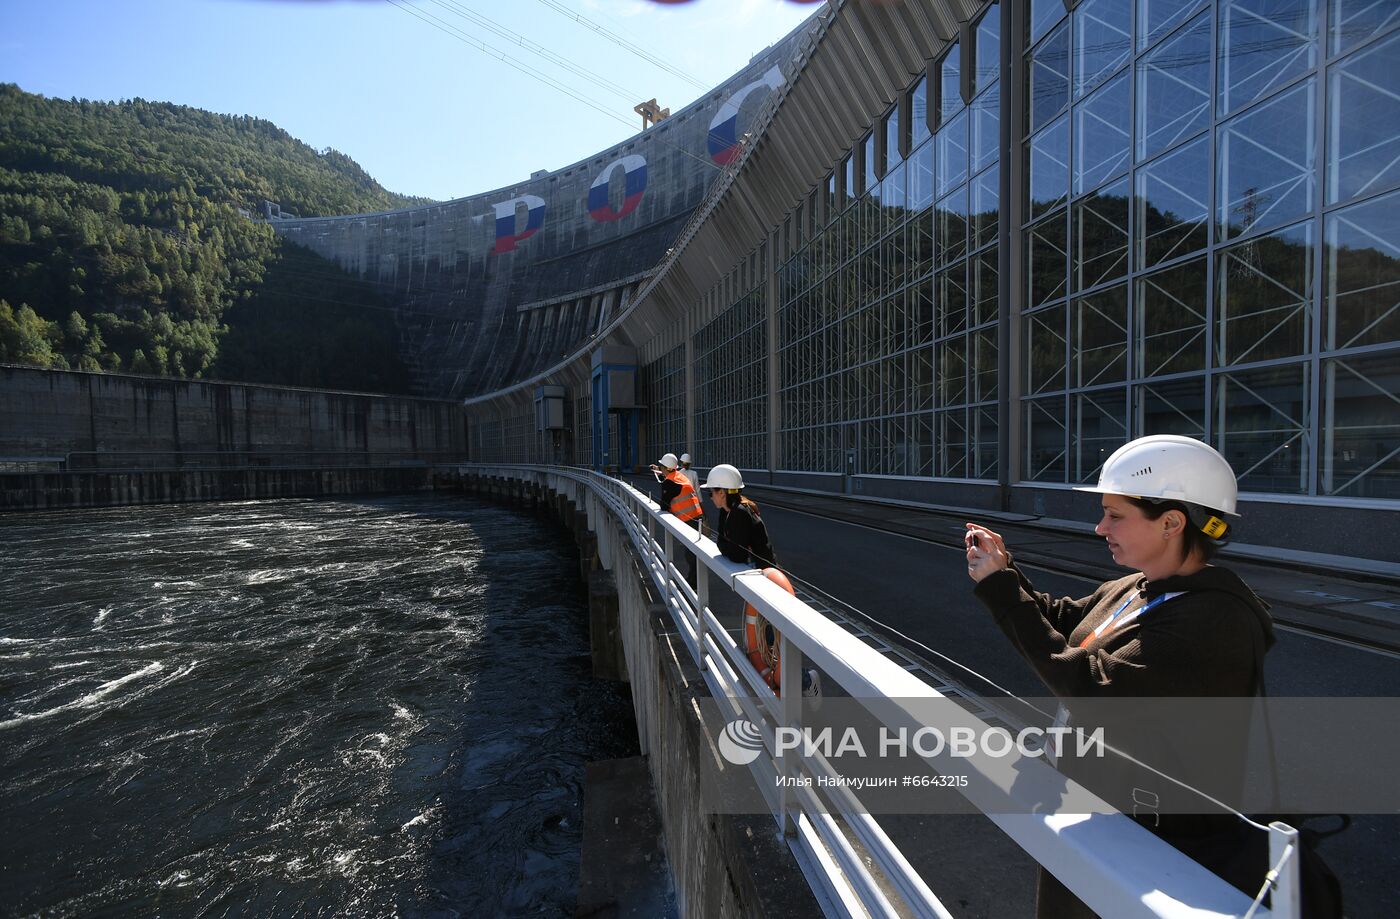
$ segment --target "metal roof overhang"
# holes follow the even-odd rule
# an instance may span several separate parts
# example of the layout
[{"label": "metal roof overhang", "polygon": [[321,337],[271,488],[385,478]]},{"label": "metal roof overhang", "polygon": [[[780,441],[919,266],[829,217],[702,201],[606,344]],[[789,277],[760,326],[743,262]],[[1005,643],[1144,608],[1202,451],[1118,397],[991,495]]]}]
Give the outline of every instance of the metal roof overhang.
[{"label": "metal roof overhang", "polygon": [[514,386],[465,400],[467,408],[505,416],[532,410],[534,388],[546,382],[577,387],[590,379],[589,353],[603,340],[639,347],[680,322],[705,293],[754,250],[824,178],[906,86],[959,34],[960,27],[980,6],[980,0],[839,0],[818,14],[827,19],[799,53],[767,123],[731,169],[722,174],[640,295],[593,341],[554,367]]}]

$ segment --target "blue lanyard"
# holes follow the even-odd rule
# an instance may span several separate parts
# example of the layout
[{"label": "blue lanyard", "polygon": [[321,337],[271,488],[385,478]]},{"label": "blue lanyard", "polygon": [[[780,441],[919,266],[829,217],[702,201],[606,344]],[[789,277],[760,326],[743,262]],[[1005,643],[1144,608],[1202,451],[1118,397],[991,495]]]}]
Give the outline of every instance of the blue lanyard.
[{"label": "blue lanyard", "polygon": [[1124,625],[1170,599],[1180,596],[1183,592],[1172,592],[1160,595],[1150,601],[1140,608],[1128,614],[1119,621],[1119,617],[1133,601],[1134,597],[1130,594],[1120,607],[1116,610],[1087,637],[1080,643],[1079,647],[1084,647],[1090,642],[1114,628]]}]

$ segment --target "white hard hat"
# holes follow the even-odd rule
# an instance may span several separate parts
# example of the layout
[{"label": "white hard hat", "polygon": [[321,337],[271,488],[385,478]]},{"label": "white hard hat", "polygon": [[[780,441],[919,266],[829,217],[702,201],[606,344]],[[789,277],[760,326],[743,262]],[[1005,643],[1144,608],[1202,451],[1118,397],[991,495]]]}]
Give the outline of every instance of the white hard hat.
[{"label": "white hard hat", "polygon": [[683,453],[680,457],[680,461],[684,463],[691,463],[691,458],[688,453]]},{"label": "white hard hat", "polygon": [[735,490],[744,488],[743,480],[739,472],[734,466],[727,464],[721,464],[712,468],[709,472],[707,480],[701,488],[708,489],[718,488]]},{"label": "white hard hat", "polygon": [[674,469],[678,464],[677,456],[673,453],[666,453],[659,460],[658,465],[670,469]]},{"label": "white hard hat", "polygon": [[1213,448],[1199,440],[1177,435],[1149,435],[1130,442],[1117,449],[1104,463],[1097,486],[1078,486],[1075,490],[1138,497],[1148,499],[1175,500],[1236,516],[1237,484],[1233,471],[1227,460]]}]

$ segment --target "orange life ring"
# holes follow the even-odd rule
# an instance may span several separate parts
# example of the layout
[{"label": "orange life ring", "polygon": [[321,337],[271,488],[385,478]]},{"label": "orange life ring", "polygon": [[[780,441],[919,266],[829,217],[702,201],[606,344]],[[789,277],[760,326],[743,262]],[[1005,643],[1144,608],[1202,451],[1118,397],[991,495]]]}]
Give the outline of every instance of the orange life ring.
[{"label": "orange life ring", "polygon": [[[781,634],[751,605],[746,603],[744,614],[744,650],[749,660],[766,684],[780,697],[780,646]],[[765,568],[763,575],[795,597],[795,590],[783,572],[775,568]]]}]

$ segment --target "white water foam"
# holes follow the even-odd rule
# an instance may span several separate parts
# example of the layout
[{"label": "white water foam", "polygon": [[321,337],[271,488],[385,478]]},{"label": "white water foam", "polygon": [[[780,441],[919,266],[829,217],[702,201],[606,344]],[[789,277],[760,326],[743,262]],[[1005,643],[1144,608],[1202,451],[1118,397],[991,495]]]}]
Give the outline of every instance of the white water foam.
[{"label": "white water foam", "polygon": [[[124,686],[149,675],[162,671],[166,666],[160,662],[154,662],[139,670],[100,685],[95,689],[73,701],[43,711],[25,714],[0,722],[0,730],[6,730],[24,724],[45,719],[70,711],[96,708],[101,703]],[[198,665],[199,661],[194,661],[173,672],[166,678],[153,685],[152,689],[163,687],[187,675]]]},{"label": "white water foam", "polygon": [[113,606],[100,609],[93,621],[94,630],[101,631],[107,618],[114,608]]}]

